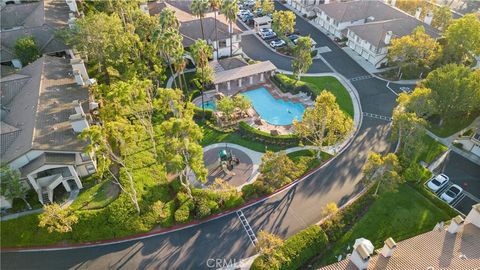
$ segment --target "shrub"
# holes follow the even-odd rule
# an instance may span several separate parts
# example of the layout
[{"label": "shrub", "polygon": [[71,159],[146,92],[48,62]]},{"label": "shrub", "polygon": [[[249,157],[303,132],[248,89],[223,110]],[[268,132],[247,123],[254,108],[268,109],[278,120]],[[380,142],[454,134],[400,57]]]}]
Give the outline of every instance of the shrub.
[{"label": "shrub", "polygon": [[245,122],[241,121],[239,124],[239,132],[242,137],[245,137],[253,140],[258,141],[269,144],[278,145],[292,145],[290,146],[298,145],[300,140],[297,136],[292,134],[290,135],[278,135],[274,136],[266,132],[261,131],[256,129]]},{"label": "shrub", "polygon": [[192,207],[193,209],[193,202],[190,200],[188,200],[179,207],[175,212],[175,221],[179,223],[183,223],[187,222],[191,220],[190,211]]},{"label": "shrub", "polygon": [[20,38],[16,40],[14,47],[15,54],[19,59],[24,66],[27,65],[32,62],[41,57],[41,53],[35,41],[32,37],[23,37],[25,38]]},{"label": "shrub", "polygon": [[323,249],[325,249],[328,243],[328,238],[319,225],[312,225],[287,239],[281,247],[274,253],[272,262],[267,261],[266,257],[261,255],[255,259],[250,269],[298,269],[316,255]]},{"label": "shrub", "polygon": [[[194,108],[194,118],[198,120],[198,119],[202,119],[203,113],[203,109],[196,106]],[[205,118],[206,120],[210,120],[212,118],[213,114],[213,110],[211,109],[205,109]]]},{"label": "shrub", "polygon": [[163,227],[169,227],[173,226],[174,222],[174,213],[176,213],[175,209],[175,205],[176,205],[174,200],[173,200],[166,202],[163,208],[164,218],[161,219],[160,224]]},{"label": "shrub", "polygon": [[212,211],[210,202],[214,202],[215,203],[214,201],[211,201],[206,198],[201,197],[195,200],[195,216],[199,218],[203,218],[208,216],[210,215]]},{"label": "shrub", "polygon": [[275,76],[271,77],[273,82],[277,85],[282,92],[288,92],[294,94],[298,94],[299,92],[303,92],[310,96],[312,100],[315,100],[317,95],[315,93],[314,87],[310,86],[310,84],[302,81],[298,81],[292,78],[291,78],[284,74],[276,74]]}]

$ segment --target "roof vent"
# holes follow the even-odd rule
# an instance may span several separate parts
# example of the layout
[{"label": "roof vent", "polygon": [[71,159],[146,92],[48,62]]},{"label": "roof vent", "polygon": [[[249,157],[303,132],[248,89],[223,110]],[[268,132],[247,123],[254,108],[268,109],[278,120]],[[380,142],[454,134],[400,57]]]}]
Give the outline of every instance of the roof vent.
[{"label": "roof vent", "polygon": [[423,8],[418,7],[416,10],[415,14],[415,18],[419,20],[421,15],[422,9]]},{"label": "roof vent", "polygon": [[392,256],[393,253],[397,246],[394,240],[391,237],[384,241],[384,246],[381,251],[382,255],[387,258]]},{"label": "roof vent", "polygon": [[459,215],[458,215],[452,219],[450,224],[448,228],[448,232],[452,234],[453,234],[457,233],[459,229],[463,226],[464,222],[464,219]]},{"label": "roof vent", "polygon": [[473,206],[466,218],[465,221],[467,223],[471,223],[474,225],[478,228],[480,228],[480,203],[477,204]]},{"label": "roof vent", "polygon": [[374,248],[372,244],[369,240],[362,238],[360,238],[355,241],[354,247],[354,251],[352,253],[350,257],[351,262],[360,270],[369,268],[368,267],[370,257],[373,253]]}]

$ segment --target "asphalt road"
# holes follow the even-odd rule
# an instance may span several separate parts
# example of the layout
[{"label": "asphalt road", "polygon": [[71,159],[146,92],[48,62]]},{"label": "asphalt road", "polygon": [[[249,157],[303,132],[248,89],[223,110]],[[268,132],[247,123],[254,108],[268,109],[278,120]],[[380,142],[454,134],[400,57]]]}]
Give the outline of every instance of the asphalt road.
[{"label": "asphalt road", "polygon": [[[107,268],[120,269],[201,269],[216,268],[212,260],[218,259],[230,262],[251,256],[256,252],[237,216],[235,213],[197,226],[166,234],[119,244],[113,244],[97,247],[88,247],[65,250],[22,252],[1,252],[2,269],[103,269]],[[387,139],[389,128],[389,122],[368,117],[364,117],[359,131],[352,144],[331,162],[294,187],[263,202],[243,210],[248,221],[255,232],[266,230],[282,237],[287,237],[320,220],[322,206],[335,201],[339,206],[360,191],[361,168],[366,160],[369,151],[388,152],[391,147]],[[395,95],[386,88],[384,81],[372,78],[352,82],[358,90],[363,111],[389,116],[395,104]],[[309,33],[320,44],[331,47],[332,52],[323,54],[326,60],[340,73],[350,79],[359,76],[368,75],[361,67],[319,31],[297,17],[298,28]],[[289,70],[289,59],[276,54],[267,49],[270,53],[254,54],[250,48],[261,51],[263,47],[254,44],[249,47],[248,40],[244,37],[242,42],[246,53],[253,59],[262,60],[268,58],[280,68]],[[323,61],[317,61],[310,72],[331,72]]]}]

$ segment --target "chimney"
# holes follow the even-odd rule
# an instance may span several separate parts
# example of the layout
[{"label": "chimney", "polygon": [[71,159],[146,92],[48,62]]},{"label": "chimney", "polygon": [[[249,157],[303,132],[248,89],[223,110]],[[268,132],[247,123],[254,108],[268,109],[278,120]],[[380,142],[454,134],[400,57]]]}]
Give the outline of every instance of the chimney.
[{"label": "chimney", "polygon": [[70,10],[70,11],[74,12],[78,12],[78,10],[77,5],[75,0],[66,0],[66,2]]},{"label": "chimney", "polygon": [[85,83],[89,82],[89,77],[86,68],[82,59],[76,58],[70,60],[70,63],[72,66],[73,71],[78,85],[85,85]]},{"label": "chimney", "polygon": [[396,3],[396,0],[391,0],[391,6],[395,7]]},{"label": "chimney", "polygon": [[370,256],[373,252],[373,250],[369,250],[369,249],[366,244],[362,243],[360,243],[354,250],[351,255],[350,258],[351,262],[360,270],[369,268],[368,267],[369,261],[370,260]]},{"label": "chimney", "polygon": [[429,10],[424,19],[424,23],[429,24],[427,25],[431,25],[433,18],[433,11]]},{"label": "chimney", "polygon": [[391,31],[387,31],[385,35],[384,43],[388,45],[389,43],[390,45],[391,38],[392,40],[393,32]]},{"label": "chimney", "polygon": [[464,219],[459,215],[452,219],[450,224],[448,228],[448,232],[452,234],[453,234],[457,233],[459,229],[463,226],[464,222]]},{"label": "chimney", "polygon": [[415,14],[415,18],[419,20],[420,19],[421,11],[422,13],[422,8],[418,7],[416,10]]},{"label": "chimney", "polygon": [[390,257],[391,257],[397,246],[394,240],[391,237],[384,241],[384,245],[381,251],[382,255],[387,258]]},{"label": "chimney", "polygon": [[480,202],[479,204],[473,205],[471,210],[467,216],[464,222],[471,223],[477,227],[478,228],[480,228]]},{"label": "chimney", "polygon": [[83,131],[85,129],[89,127],[85,114],[75,113],[77,114],[70,115],[69,120],[73,130],[74,130],[75,133],[79,133]]}]

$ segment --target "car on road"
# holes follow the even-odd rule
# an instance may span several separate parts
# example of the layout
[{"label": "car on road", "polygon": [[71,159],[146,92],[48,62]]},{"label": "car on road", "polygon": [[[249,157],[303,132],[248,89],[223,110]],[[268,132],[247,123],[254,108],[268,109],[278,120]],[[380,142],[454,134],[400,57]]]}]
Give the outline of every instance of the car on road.
[{"label": "car on road", "polygon": [[449,179],[450,178],[446,175],[444,174],[440,174],[430,179],[427,183],[427,187],[434,192],[438,191],[439,189],[443,187],[448,183]]},{"label": "car on road", "polygon": [[450,204],[461,194],[463,190],[460,186],[454,184],[448,188],[440,197],[443,200]]},{"label": "car on road", "polygon": [[270,45],[272,48],[276,48],[281,47],[286,45],[286,42],[284,40],[280,39],[276,39],[270,42]]}]

